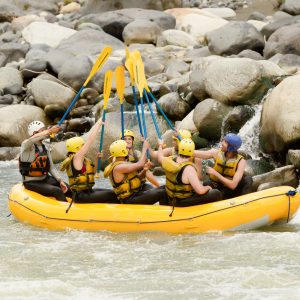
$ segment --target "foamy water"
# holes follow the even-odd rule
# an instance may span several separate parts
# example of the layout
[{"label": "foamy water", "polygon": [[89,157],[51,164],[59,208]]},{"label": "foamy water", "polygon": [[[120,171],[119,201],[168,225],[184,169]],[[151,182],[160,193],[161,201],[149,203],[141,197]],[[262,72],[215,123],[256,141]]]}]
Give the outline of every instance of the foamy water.
[{"label": "foamy water", "polygon": [[[300,214],[289,224],[271,227],[256,231],[232,233],[217,232],[199,235],[171,235],[160,233],[122,233],[69,231],[59,232],[44,230],[20,223],[8,216],[7,201],[7,194],[11,186],[20,180],[16,162],[0,162],[0,193],[1,197],[0,212],[0,299],[172,299],[288,299],[300,299]],[[108,181],[103,181],[99,184],[108,186]]]}]

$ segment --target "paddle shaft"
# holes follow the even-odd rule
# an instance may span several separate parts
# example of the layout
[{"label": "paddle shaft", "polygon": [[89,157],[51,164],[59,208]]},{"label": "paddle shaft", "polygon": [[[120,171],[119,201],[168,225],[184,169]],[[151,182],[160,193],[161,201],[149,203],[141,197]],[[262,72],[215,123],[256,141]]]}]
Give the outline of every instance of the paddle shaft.
[{"label": "paddle shaft", "polygon": [[144,95],[148,105],[151,115],[153,122],[155,126],[156,132],[159,139],[161,139],[161,135],[156,119],[148,97],[146,90],[144,88]]},{"label": "paddle shaft", "polygon": [[[101,155],[103,147],[104,131],[105,127],[104,123],[106,119],[106,109],[104,109],[103,112],[102,118],[103,124],[101,129],[100,142],[99,151]],[[102,157],[98,156],[97,173],[99,173],[101,169],[101,158]]]},{"label": "paddle shaft", "polygon": [[143,132],[140,116],[138,105],[138,101],[136,95],[136,91],[134,85],[132,85],[132,89],[134,98],[135,108],[136,106],[136,111],[138,122],[140,132],[141,136],[143,136]]},{"label": "paddle shaft", "polygon": [[121,114],[121,126],[122,140],[124,140],[124,106],[122,102],[120,106]]}]

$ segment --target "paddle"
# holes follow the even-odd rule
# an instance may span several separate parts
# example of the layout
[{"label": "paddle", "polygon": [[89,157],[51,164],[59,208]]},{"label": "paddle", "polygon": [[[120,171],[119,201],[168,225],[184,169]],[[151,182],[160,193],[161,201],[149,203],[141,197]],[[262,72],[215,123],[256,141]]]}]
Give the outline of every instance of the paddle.
[{"label": "paddle", "polygon": [[100,176],[101,162],[101,158],[103,146],[104,133],[105,125],[104,123],[106,119],[106,111],[107,105],[109,98],[111,90],[111,87],[113,74],[112,70],[108,70],[105,74],[104,87],[104,93],[103,91],[104,98],[103,111],[102,118],[103,124],[101,129],[100,142],[98,160],[97,167],[97,171],[96,178],[99,178]]},{"label": "paddle", "polygon": [[123,106],[124,98],[125,79],[124,70],[124,66],[118,66],[115,71],[115,75],[117,92],[120,102],[121,121],[121,128],[122,138],[124,141],[124,104]]},{"label": "paddle", "polygon": [[98,57],[89,74],[86,80],[83,85],[77,93],[73,99],[71,103],[64,114],[58,124],[60,127],[61,125],[69,113],[71,109],[74,105],[80,96],[83,90],[87,85],[92,78],[101,68],[111,53],[113,48],[108,46],[103,49],[101,53]]},{"label": "paddle", "polygon": [[[143,136],[143,131],[140,116],[138,105],[138,101],[136,96],[136,92],[134,84],[134,76],[133,63],[133,59],[129,57],[129,52],[127,48],[126,49],[126,58],[128,56],[128,58],[126,60],[125,65],[128,71],[130,76],[130,80],[133,93],[134,98],[134,102],[136,110],[136,114],[137,114],[139,128],[141,136]],[[128,53],[127,55],[127,51]]]}]

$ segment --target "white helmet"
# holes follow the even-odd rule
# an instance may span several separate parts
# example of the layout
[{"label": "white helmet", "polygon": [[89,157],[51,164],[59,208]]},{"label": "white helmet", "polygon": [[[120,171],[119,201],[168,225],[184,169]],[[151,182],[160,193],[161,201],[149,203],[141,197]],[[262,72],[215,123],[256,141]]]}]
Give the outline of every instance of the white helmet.
[{"label": "white helmet", "polygon": [[28,132],[29,136],[32,136],[34,132],[39,131],[40,129],[45,127],[45,124],[43,122],[39,121],[35,120],[37,121],[32,121],[28,126]]}]

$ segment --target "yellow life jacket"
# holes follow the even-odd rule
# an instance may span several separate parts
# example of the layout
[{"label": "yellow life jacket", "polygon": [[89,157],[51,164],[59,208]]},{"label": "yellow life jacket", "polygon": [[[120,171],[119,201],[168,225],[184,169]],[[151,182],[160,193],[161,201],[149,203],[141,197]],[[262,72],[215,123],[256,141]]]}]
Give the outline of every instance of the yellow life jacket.
[{"label": "yellow life jacket", "polygon": [[[213,168],[219,173],[223,176],[229,179],[232,179],[236,172],[240,161],[243,157],[242,155],[238,154],[233,158],[226,159],[225,152],[224,152],[220,150],[217,155],[217,157]],[[212,175],[210,175],[210,179],[215,182],[219,182],[219,180],[216,176]]]},{"label": "yellow life jacket", "polygon": [[184,168],[189,165],[193,166],[196,169],[195,165],[190,161],[179,163],[175,162],[175,157],[172,156],[163,158],[162,165],[165,171],[166,177],[166,183],[165,187],[167,193],[170,198],[175,198],[184,199],[190,197],[195,193],[193,187],[189,184],[184,184],[181,179]]},{"label": "yellow life jacket", "polygon": [[[139,177],[138,176],[138,172],[136,171],[126,174],[124,174],[124,178],[123,179],[120,183],[116,183],[113,176],[113,170],[116,166],[120,164],[124,164],[124,162],[124,161],[117,161],[110,164],[105,168],[104,172],[104,176],[105,178],[109,177],[111,183],[114,191],[117,196],[118,199],[121,200],[125,199],[129,197],[135,193],[139,192],[141,188],[141,181]],[[131,163],[129,162],[125,162],[126,163]]]},{"label": "yellow life jacket", "polygon": [[50,161],[48,155],[47,149],[43,144],[41,152],[36,144],[34,144],[35,152],[35,159],[31,162],[23,162],[19,157],[19,168],[20,172],[23,176],[36,177],[40,177],[48,174],[48,173],[50,169]]},{"label": "yellow life jacket", "polygon": [[73,191],[78,191],[91,190],[95,183],[94,181],[94,177],[95,169],[94,165],[89,159],[85,158],[84,159],[83,163],[83,167],[81,171],[76,170],[73,165],[73,158],[75,154],[73,154],[69,156],[61,163],[60,170],[63,171],[65,170],[69,178],[69,182],[70,188]]}]

